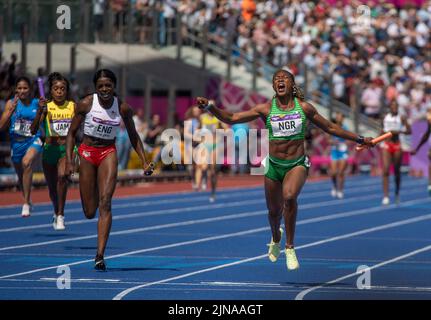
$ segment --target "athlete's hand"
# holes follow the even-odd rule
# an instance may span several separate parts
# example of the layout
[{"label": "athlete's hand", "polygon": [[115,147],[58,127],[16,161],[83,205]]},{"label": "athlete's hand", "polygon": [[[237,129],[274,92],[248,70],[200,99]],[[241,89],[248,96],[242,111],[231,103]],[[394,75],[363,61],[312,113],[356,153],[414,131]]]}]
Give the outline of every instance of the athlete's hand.
[{"label": "athlete's hand", "polygon": [[417,150],[413,150],[409,152],[411,153],[410,154],[414,156],[415,155],[417,154]]},{"label": "athlete's hand", "polygon": [[144,175],[147,176],[151,176],[153,174],[155,165],[153,162],[150,162],[148,165],[144,164]]},{"label": "athlete's hand", "polygon": [[18,99],[18,95],[15,95],[14,99],[12,100],[11,109],[10,107],[10,111],[12,114],[15,110],[17,106],[19,98]]},{"label": "athlete's hand", "polygon": [[197,97],[197,102],[198,106],[200,109],[204,109],[208,104],[209,100],[207,98],[203,97]]},{"label": "athlete's hand", "polygon": [[374,147],[376,144],[372,142],[373,138],[371,137],[368,137],[364,138],[364,143],[359,145],[359,146],[364,147],[368,149]]},{"label": "athlete's hand", "polygon": [[48,112],[47,111],[47,99],[43,98],[45,97],[40,97],[39,100],[38,104],[39,106],[39,112],[44,113]]},{"label": "athlete's hand", "polygon": [[66,179],[70,182],[71,181],[71,177],[75,174],[74,173],[75,166],[73,162],[66,162],[65,169],[65,175]]}]

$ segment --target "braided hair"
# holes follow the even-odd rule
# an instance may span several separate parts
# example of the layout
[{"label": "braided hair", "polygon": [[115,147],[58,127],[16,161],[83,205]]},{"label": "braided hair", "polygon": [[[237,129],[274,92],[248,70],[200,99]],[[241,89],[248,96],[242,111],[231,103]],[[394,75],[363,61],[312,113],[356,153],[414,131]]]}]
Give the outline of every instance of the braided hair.
[{"label": "braided hair", "polygon": [[305,96],[301,88],[297,85],[296,85],[294,77],[290,72],[284,69],[280,69],[276,71],[273,76],[273,81],[274,79],[276,74],[280,73],[281,72],[285,73],[289,78],[292,84],[292,92],[293,96],[301,100],[305,100]]}]

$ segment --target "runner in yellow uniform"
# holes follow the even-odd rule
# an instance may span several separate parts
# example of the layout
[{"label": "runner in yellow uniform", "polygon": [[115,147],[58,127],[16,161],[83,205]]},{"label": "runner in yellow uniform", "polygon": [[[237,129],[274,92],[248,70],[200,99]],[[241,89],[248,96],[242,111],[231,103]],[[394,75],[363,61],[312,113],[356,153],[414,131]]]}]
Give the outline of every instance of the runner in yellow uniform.
[{"label": "runner in yellow uniform", "polygon": [[46,180],[48,185],[50,198],[54,207],[53,226],[54,230],[64,230],[64,210],[68,185],[65,176],[66,137],[75,111],[75,103],[68,99],[69,89],[69,81],[58,72],[54,72],[49,75],[48,81],[49,85],[48,96],[48,103],[39,109],[31,128],[33,132],[38,129],[40,122],[43,125],[46,139],[43,151],[43,168]]}]

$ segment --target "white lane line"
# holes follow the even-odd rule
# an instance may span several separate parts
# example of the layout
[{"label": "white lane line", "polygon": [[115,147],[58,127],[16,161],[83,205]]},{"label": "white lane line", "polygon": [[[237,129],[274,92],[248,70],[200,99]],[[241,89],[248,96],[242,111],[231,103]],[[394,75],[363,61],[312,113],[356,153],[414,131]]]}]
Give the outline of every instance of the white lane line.
[{"label": "white lane line", "polygon": [[[92,283],[97,282],[101,283],[105,282],[112,283],[118,283],[122,281],[119,279],[95,279],[77,278],[71,278],[70,281],[73,282],[77,282]],[[58,280],[58,278],[51,278],[47,277],[49,278],[40,278],[40,280],[45,281],[52,281],[57,282]]]},{"label": "white lane line", "polygon": [[[192,191],[173,191],[175,192],[170,192],[153,194],[135,195],[115,196],[114,200],[124,200],[126,201],[130,199],[137,198],[139,199],[144,198],[159,197],[177,195],[185,195],[189,194],[192,195],[196,195],[196,192]],[[349,184],[352,183],[356,186],[367,185],[375,185],[375,183],[380,180],[376,178],[376,182],[372,182],[370,182],[374,179],[366,179],[355,177],[348,177],[346,180],[348,183],[345,189],[349,188]],[[304,188],[304,191],[313,191],[314,189],[321,190],[322,186],[319,185],[324,184],[322,185],[328,184],[329,188],[329,178],[323,180],[317,181],[308,181]],[[229,192],[229,193],[233,190],[244,190],[255,189],[259,188],[263,190],[263,179],[262,181],[262,185],[257,185],[241,187],[226,187],[217,189],[220,192]],[[23,206],[20,204],[13,205],[4,205],[0,206],[0,210],[4,208],[20,208]],[[51,202],[42,202],[35,205],[36,206],[42,206],[51,205]],[[73,204],[80,204],[81,200],[69,200],[66,202]],[[427,182],[423,179],[418,179],[419,182],[423,182],[425,186]],[[409,183],[410,181],[406,182]]]},{"label": "white lane line", "polygon": [[[111,232],[110,237],[118,235],[124,235],[147,231],[176,227],[180,226],[197,224],[218,221],[248,217],[267,214],[267,210],[247,212],[197,220],[190,220],[186,221],[153,226],[130,229],[119,231]],[[387,210],[399,207],[407,207],[412,205],[431,201],[429,197],[413,200],[397,205],[393,205],[373,207],[339,213],[301,220],[297,221],[297,225],[300,225],[349,217],[359,215],[368,214],[374,212],[387,211]],[[0,248],[0,252],[10,250],[41,246],[76,241],[97,238],[97,235],[90,235],[88,236],[84,236],[62,239],[39,242],[27,244],[4,247]],[[321,204],[310,204],[308,208],[321,206]]]},{"label": "white lane line", "polygon": [[[141,253],[150,252],[182,246],[235,237],[257,233],[269,230],[269,226],[260,228],[227,234],[193,240],[156,247],[137,250],[115,255],[109,256],[105,258],[107,260]],[[315,242],[298,247],[297,250],[307,247],[309,247],[350,237],[357,235],[395,227],[398,226],[416,222],[421,220],[428,219],[431,215],[425,215],[412,219],[408,219],[368,229],[361,230],[356,232],[334,237],[321,241]],[[93,262],[93,259],[89,259],[80,261],[32,270],[8,275],[0,276],[0,280],[31,274],[44,271],[57,269],[60,266],[73,266]],[[198,273],[202,273],[252,261],[267,257],[267,253],[259,256],[240,260],[239,261],[198,271]],[[177,279],[177,277],[163,280],[161,283],[169,282]],[[197,273],[193,273],[180,276],[180,278],[188,277]],[[149,284],[149,285],[158,284],[160,281]]]},{"label": "white lane line", "polygon": [[[134,198],[142,199],[143,198],[160,197],[178,195],[194,195],[197,193],[194,191],[174,191],[172,192],[167,192],[151,194],[135,195],[129,195],[117,196],[112,200],[126,201],[131,200]],[[263,179],[262,181],[262,185],[256,185],[241,187],[224,187],[217,190],[220,192],[229,192],[233,190],[240,190],[244,189],[246,190],[253,189],[262,188],[263,184]],[[4,205],[0,206],[0,210],[2,209],[15,208],[21,208],[23,204],[14,204],[10,205]],[[44,206],[51,205],[51,202],[41,202],[34,205],[36,206]],[[82,200],[78,199],[79,200],[68,200],[67,203],[74,204],[80,204]],[[317,181],[315,182],[308,182],[311,183],[321,183],[324,181]]]},{"label": "white lane line", "polygon": [[[260,232],[269,230],[269,227],[260,227],[262,228],[253,229],[244,231],[221,235],[209,237],[193,240],[166,245],[150,248],[137,250],[111,256],[105,257],[105,260],[127,256],[141,253],[150,252],[182,246],[211,241],[228,238],[241,236]],[[78,261],[76,262],[58,265],[44,268],[36,269],[24,272],[13,274],[8,275],[0,276],[0,280],[3,279],[12,278],[18,276],[30,274],[48,270],[56,269],[60,266],[71,266],[78,265],[95,261],[92,259],[88,259],[86,260]]]},{"label": "white lane line", "polygon": [[[396,262],[427,251],[431,250],[431,244],[420,249],[415,250],[397,257],[382,262],[374,265],[364,270],[366,271],[370,271],[389,264]],[[333,280],[325,283],[321,285],[317,286],[301,291],[295,298],[295,300],[303,300],[305,296],[311,292],[315,291],[328,285],[336,283],[340,281],[348,279],[360,275],[356,272],[355,272]]]},{"label": "white lane line", "polygon": [[[198,196],[183,198],[179,198],[159,200],[152,200],[146,201],[132,202],[117,204],[112,204],[112,209],[115,210],[133,207],[134,208],[141,207],[145,207],[149,205],[171,204],[172,203],[178,204],[179,203],[185,203],[199,201],[204,201],[208,202],[209,197],[208,195],[204,196]],[[237,197],[244,197],[244,191],[238,192],[221,195],[218,196],[217,199],[227,199]],[[31,217],[48,216],[52,216],[53,214],[52,208],[48,210],[32,213]],[[15,219],[23,219],[19,214],[12,214],[10,215],[6,215],[0,216],[0,220]],[[74,208],[66,209],[66,214],[69,214],[73,212],[82,212],[82,208],[80,205],[78,208]],[[246,194],[248,195],[261,194],[263,195],[263,190],[258,191],[252,191]]]},{"label": "white lane line", "polygon": [[[168,209],[154,210],[146,212],[142,212],[119,215],[115,215],[111,218],[115,221],[119,220],[135,218],[139,218],[158,215],[162,215],[198,211],[207,212],[208,210],[257,204],[265,204],[265,199],[263,198],[253,200],[248,200],[232,202],[226,202],[219,204],[205,205]],[[370,195],[340,200],[340,199],[324,201],[308,204],[299,204],[299,210],[318,208],[325,206],[339,205],[341,204],[352,203],[379,198],[382,196],[374,194],[376,195]],[[0,229],[0,233],[11,232],[40,229],[45,228],[52,228],[52,223],[44,224],[6,228]],[[96,219],[89,220],[87,219],[71,220],[66,223],[69,225],[77,225],[93,223],[97,223]],[[413,194],[422,193],[422,189],[411,189],[403,194]],[[410,201],[407,201],[397,206],[402,206]],[[386,206],[386,208],[390,208],[390,206]]]},{"label": "white lane line", "polygon": [[[119,209],[132,207],[136,208],[141,206],[143,207],[156,204],[185,203],[197,201],[207,201],[209,196],[202,196],[195,193],[190,196],[185,198],[165,199],[123,203],[113,203],[112,208],[116,210]],[[368,192],[372,189],[380,189],[380,185],[373,184],[368,183],[358,187],[358,185],[351,187],[345,187],[345,193],[356,192],[366,189]],[[314,198],[320,196],[327,196],[330,191],[314,191],[312,190],[304,190],[300,196],[299,201],[303,199]],[[236,192],[232,192],[225,194],[218,195],[217,199],[226,199],[244,195],[244,191],[240,191]],[[52,209],[41,211],[32,213],[32,217],[49,216],[53,215]],[[19,214],[11,214],[9,215],[0,215],[0,220],[17,219],[23,220]],[[66,215],[77,212],[82,212],[81,206],[74,208],[66,208]],[[247,196],[259,195],[264,193],[264,189],[247,192]],[[418,182],[407,182],[402,186],[406,187],[411,186],[418,186]],[[322,190],[321,187],[316,190]],[[368,186],[371,188],[363,188]],[[249,189],[255,189],[254,187]]]},{"label": "white lane line", "polygon": [[[199,201],[208,201],[208,195],[200,195],[195,193],[191,195],[192,196],[170,199],[148,200],[129,203],[113,203],[112,208],[116,210],[124,208],[134,207],[134,208],[142,206],[143,207],[156,204],[158,205],[162,204],[179,203],[185,203]],[[264,196],[264,192],[263,188],[259,190],[251,191],[248,192],[246,187],[243,191],[233,192],[218,195],[217,199],[225,199],[244,196],[244,191],[246,191],[248,196],[260,195]],[[318,192],[312,191],[305,191],[300,196],[300,200],[302,199],[313,198],[319,196],[327,196],[330,191],[322,191]],[[32,217],[47,216],[52,216],[52,209],[41,211],[32,213]],[[23,219],[19,214],[12,214],[8,215],[0,215],[0,220],[17,219]],[[345,189],[346,193],[361,191],[364,187],[358,187],[356,184],[355,187],[346,187]],[[66,214],[68,215],[73,212],[82,212],[81,206],[74,208],[66,208]],[[369,184],[370,187],[380,188],[381,187],[374,184]],[[417,186],[417,183],[411,185]],[[321,190],[321,187],[316,190]],[[409,182],[405,184],[408,186]]]},{"label": "white lane line", "polygon": [[[354,232],[345,234],[314,242],[300,246],[296,247],[296,250],[300,250],[306,248],[317,246],[327,243],[349,238],[368,233],[397,227],[409,224],[431,219],[431,214],[427,214],[415,218],[407,219],[395,222],[361,230]],[[165,279],[136,286],[123,291],[116,295],[112,300],[120,300],[130,293],[139,289],[159,284],[167,283],[168,282],[193,276],[198,274],[205,273],[234,266],[245,263],[261,259],[268,256],[266,254],[257,256],[225,264],[209,268],[199,270],[185,274]],[[427,247],[431,248],[431,246]]]}]

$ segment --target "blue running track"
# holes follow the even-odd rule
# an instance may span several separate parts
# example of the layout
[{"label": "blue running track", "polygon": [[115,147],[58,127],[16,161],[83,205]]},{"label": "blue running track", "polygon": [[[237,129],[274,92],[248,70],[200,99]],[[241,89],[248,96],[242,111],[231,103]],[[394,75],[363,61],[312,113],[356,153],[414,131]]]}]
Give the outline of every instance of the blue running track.
[{"label": "blue running track", "polygon": [[[335,199],[330,196],[331,185],[329,181],[306,183],[299,200],[299,209],[295,243],[300,266],[298,271],[287,271],[284,253],[275,264],[267,258],[267,244],[271,238],[268,222],[263,187],[227,189],[218,192],[216,202],[209,204],[207,193],[188,193],[115,199],[113,203],[113,224],[106,252],[107,272],[97,272],[92,268],[96,248],[97,219],[85,220],[79,201],[69,202],[66,207],[66,231],[54,231],[51,224],[52,209],[50,204],[36,205],[30,218],[20,218],[20,206],[0,206],[0,300],[39,299],[88,300],[94,299],[153,300],[267,300],[318,299],[431,299],[431,200],[426,191],[427,180],[403,176],[400,204],[381,205],[382,195],[381,178],[360,176],[347,179],[344,200]],[[366,272],[356,272],[361,265],[367,267]],[[70,283],[64,280],[70,274]]]}]

